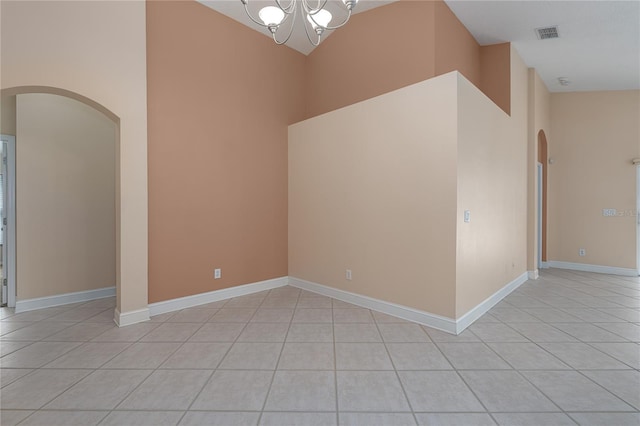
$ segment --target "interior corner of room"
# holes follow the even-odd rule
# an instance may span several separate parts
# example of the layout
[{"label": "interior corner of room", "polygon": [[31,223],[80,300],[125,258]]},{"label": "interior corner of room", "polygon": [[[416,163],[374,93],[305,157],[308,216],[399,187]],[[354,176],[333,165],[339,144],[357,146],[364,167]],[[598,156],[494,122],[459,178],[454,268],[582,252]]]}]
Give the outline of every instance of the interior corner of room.
[{"label": "interior corner of room", "polygon": [[[481,45],[443,1],[396,2],[358,14],[308,55],[274,43],[269,38],[198,2],[44,2],[36,20],[30,2],[2,2],[2,134],[16,136],[16,302],[23,310],[117,294],[116,320],[121,326],[145,320],[154,314],[288,284],[375,309],[457,334],[517,287],[549,267],[638,276],[638,169],[631,160],[640,157],[640,90],[559,91],[549,87],[534,68],[529,68],[512,42]],[[76,79],[68,74],[68,62],[87,74]],[[53,56],[63,59],[47,64],[45,72],[32,67]],[[358,49],[357,45],[375,45],[376,49]]]}]

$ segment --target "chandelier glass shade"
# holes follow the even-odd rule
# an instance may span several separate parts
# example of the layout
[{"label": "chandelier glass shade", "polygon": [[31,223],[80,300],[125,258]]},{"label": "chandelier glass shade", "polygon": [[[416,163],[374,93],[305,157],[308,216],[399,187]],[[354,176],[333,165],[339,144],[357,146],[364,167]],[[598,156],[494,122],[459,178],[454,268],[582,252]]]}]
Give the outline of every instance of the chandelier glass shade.
[{"label": "chandelier glass shade", "polygon": [[[244,6],[246,12],[250,19],[257,24],[268,29],[277,45],[286,44],[290,37],[296,24],[296,14],[299,14],[301,22],[310,43],[315,46],[319,44],[322,36],[325,31],[339,28],[345,25],[349,20],[358,0],[342,0],[338,3],[345,9],[346,15],[340,24],[330,25],[333,19],[331,12],[326,8],[328,0],[291,0],[287,3],[280,0],[274,0],[275,5],[261,8],[256,19],[249,9],[249,0],[240,0]],[[289,25],[284,24],[289,20],[293,21]],[[284,38],[279,37],[281,33],[285,33]]]}]

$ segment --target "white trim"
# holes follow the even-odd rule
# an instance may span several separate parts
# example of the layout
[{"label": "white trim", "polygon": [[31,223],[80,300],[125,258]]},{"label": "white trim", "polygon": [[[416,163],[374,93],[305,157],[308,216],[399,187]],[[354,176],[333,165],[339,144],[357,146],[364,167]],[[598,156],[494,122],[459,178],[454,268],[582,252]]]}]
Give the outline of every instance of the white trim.
[{"label": "white trim", "polygon": [[450,333],[456,334],[456,321],[453,319],[404,306],[337,289],[297,278],[289,277],[289,285],[363,307],[410,321],[418,323]]},{"label": "white trim", "polygon": [[539,279],[539,271],[540,270],[536,269],[532,271],[528,271],[528,279],[535,280]]},{"label": "white trim", "polygon": [[461,317],[456,320],[456,334],[458,334],[487,312],[504,298],[528,280],[528,272],[525,272],[500,289]]},{"label": "white trim", "polygon": [[142,322],[150,320],[149,309],[147,308],[121,313],[116,307],[114,314],[114,322],[120,327],[131,325]]},{"label": "white trim", "polygon": [[109,297],[114,297],[116,294],[116,287],[106,287],[106,288],[84,291],[63,294],[45,297],[22,300],[16,300],[15,313],[19,313],[34,310],[69,304],[73,303],[82,302]]},{"label": "white trim", "polygon": [[542,261],[541,263],[540,261],[540,268],[543,269],[548,269],[550,268],[549,264],[550,263],[546,261]]},{"label": "white trim", "polygon": [[279,278],[253,283],[213,291],[154,303],[149,305],[149,313],[152,316],[214,302],[235,297],[241,296],[285,286],[287,285],[287,277],[281,277]]},{"label": "white trim", "polygon": [[638,276],[638,271],[633,268],[626,268],[605,266],[557,261],[546,261],[547,267],[562,269],[597,273],[613,275],[628,276]]},{"label": "white trim", "polygon": [[542,268],[542,264],[543,262],[542,258],[543,246],[542,236],[543,232],[542,228],[543,216],[543,202],[544,198],[543,177],[544,168],[542,163],[538,162],[536,166],[537,176],[537,210],[536,208],[537,216],[537,227],[536,231],[537,243],[537,264],[538,268]]},{"label": "white trim", "polygon": [[7,142],[7,166],[4,177],[7,183],[7,195],[6,193],[7,206],[4,206],[6,210],[8,232],[4,236],[4,245],[3,250],[7,250],[7,265],[2,265],[6,272],[7,284],[7,300],[6,302],[8,307],[16,307],[16,312],[18,312],[16,304],[16,191],[16,153],[15,136],[7,135],[1,135],[0,139]]},{"label": "white trim", "polygon": [[636,275],[640,275],[640,163],[636,167],[636,210],[635,214],[636,226]]}]

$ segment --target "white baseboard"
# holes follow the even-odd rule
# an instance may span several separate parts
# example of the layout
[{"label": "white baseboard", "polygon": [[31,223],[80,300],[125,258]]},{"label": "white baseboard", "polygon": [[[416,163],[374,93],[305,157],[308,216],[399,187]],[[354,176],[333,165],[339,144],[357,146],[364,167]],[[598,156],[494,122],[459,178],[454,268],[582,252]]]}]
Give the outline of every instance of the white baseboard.
[{"label": "white baseboard", "polygon": [[289,285],[363,307],[421,324],[450,333],[456,334],[456,321],[453,319],[404,306],[345,291],[308,281],[292,277],[289,277]]},{"label": "white baseboard", "polygon": [[626,276],[638,276],[638,270],[630,268],[613,267],[597,265],[586,264],[557,261],[549,261],[545,263],[551,268],[553,268],[598,273],[604,274]]},{"label": "white baseboard", "polygon": [[45,297],[21,300],[16,300],[15,312],[17,313],[69,304],[94,300],[109,297],[114,297],[116,294],[116,287],[107,287],[105,288],[69,293]]},{"label": "white baseboard", "polygon": [[116,307],[114,315],[114,322],[120,327],[131,325],[142,322],[150,320],[149,309],[147,308],[121,313]]},{"label": "white baseboard", "polygon": [[529,272],[525,272],[500,289],[461,317],[456,320],[456,334],[458,334],[487,312],[504,298],[529,279],[528,276]]},{"label": "white baseboard", "polygon": [[532,271],[528,271],[528,279],[535,280],[537,280],[539,277],[539,271],[540,270],[536,269]]},{"label": "white baseboard", "polygon": [[233,287],[190,296],[183,297],[155,303],[149,304],[149,312],[151,316],[157,315],[197,306],[222,300],[254,293],[284,286],[288,283],[287,277],[279,277],[281,278],[272,279]]},{"label": "white baseboard", "polygon": [[549,269],[550,267],[547,261],[541,261],[540,264],[540,269]]}]

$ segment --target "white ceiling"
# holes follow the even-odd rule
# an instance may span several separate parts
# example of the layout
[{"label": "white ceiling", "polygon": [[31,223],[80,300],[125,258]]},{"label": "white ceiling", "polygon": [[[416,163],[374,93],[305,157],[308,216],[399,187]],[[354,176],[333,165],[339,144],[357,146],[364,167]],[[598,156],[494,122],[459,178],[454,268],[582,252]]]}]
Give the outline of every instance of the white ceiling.
[{"label": "white ceiling", "polygon": [[[511,41],[528,67],[535,67],[551,92],[640,89],[640,0],[613,1],[609,0],[589,1],[534,0],[528,1],[444,0],[481,45],[492,44]],[[240,0],[197,0],[209,7],[269,36],[267,30],[253,23],[247,18]],[[313,48],[299,24],[287,45],[305,54],[309,54]],[[558,25],[560,37],[556,39],[538,40],[535,33],[535,28]],[[359,13],[394,1],[360,0],[354,12]],[[273,0],[248,0],[255,14],[264,5],[273,4]],[[558,77],[565,77],[571,83],[567,86],[560,86]],[[330,36],[330,31],[324,37]]]}]

